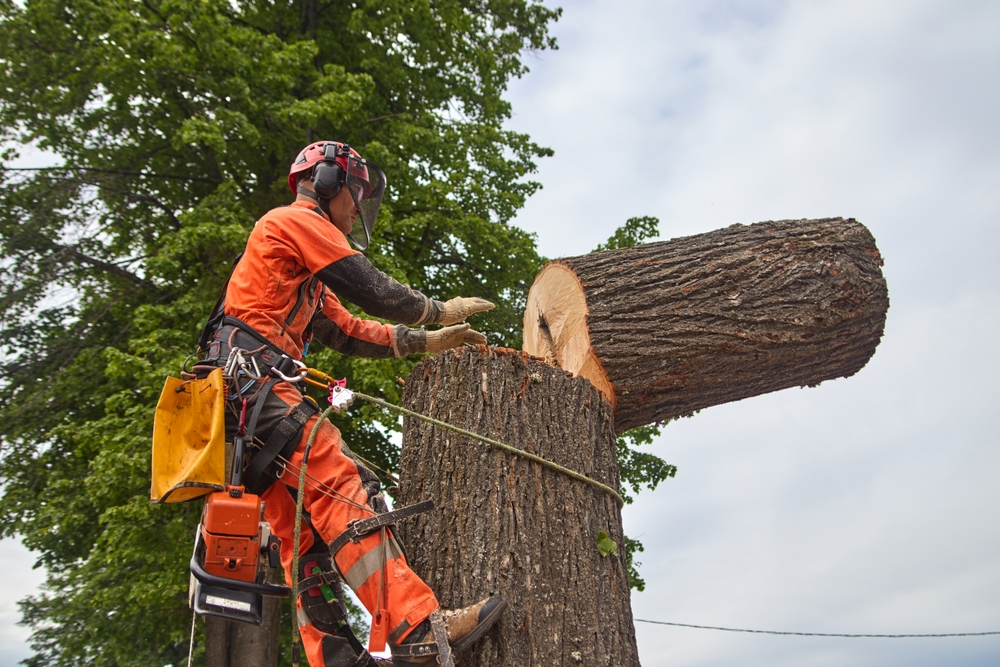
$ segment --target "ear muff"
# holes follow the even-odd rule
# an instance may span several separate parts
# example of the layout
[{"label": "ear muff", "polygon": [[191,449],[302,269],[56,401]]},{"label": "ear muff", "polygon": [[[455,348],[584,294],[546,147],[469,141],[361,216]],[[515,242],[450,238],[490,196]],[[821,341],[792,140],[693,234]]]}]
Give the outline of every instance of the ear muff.
[{"label": "ear muff", "polygon": [[345,177],[344,170],[336,163],[332,161],[323,161],[318,163],[313,167],[312,180],[313,187],[318,196],[324,199],[331,199],[338,194],[343,184]]}]

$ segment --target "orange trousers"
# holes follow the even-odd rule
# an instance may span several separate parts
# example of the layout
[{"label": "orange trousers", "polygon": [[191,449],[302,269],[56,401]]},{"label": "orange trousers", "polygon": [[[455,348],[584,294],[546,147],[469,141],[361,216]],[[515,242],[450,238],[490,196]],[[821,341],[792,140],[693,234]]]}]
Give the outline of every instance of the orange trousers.
[{"label": "orange trousers", "polygon": [[[367,535],[357,542],[349,542],[334,555],[335,564],[345,580],[372,616],[372,649],[379,650],[378,634],[396,643],[440,606],[432,591],[409,567],[390,530]],[[369,503],[370,483],[367,492],[362,481],[362,473],[370,480],[375,476],[347,454],[339,430],[325,419],[314,439],[308,460],[303,505],[309,521],[304,518],[300,536],[300,556],[314,547],[315,539],[311,525],[327,545],[340,535],[351,520],[368,518],[375,515]],[[296,493],[305,445],[320,415],[313,415],[305,425],[298,444],[282,477],[261,495],[265,505],[265,518],[281,541],[281,559],[287,582],[291,585]],[[299,612],[299,625],[305,651],[311,667],[324,667],[323,638],[325,634]],[[291,407],[304,398],[292,387],[280,383],[273,388],[274,396]],[[318,484],[326,488],[326,493],[317,489]]]}]

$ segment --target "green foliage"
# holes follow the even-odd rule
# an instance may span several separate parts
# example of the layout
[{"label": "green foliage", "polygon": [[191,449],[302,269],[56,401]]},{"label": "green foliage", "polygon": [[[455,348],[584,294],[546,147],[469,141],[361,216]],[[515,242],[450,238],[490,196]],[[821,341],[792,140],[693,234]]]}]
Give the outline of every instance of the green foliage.
[{"label": "green foliage", "polygon": [[659,219],[655,217],[643,216],[629,218],[624,225],[618,228],[614,234],[606,243],[598,245],[593,252],[631,247],[659,236]]},{"label": "green foliage", "polygon": [[[637,446],[652,443],[653,439],[661,433],[659,423],[630,429],[619,436],[616,445],[618,463],[623,487],[629,487],[632,493],[637,493],[644,487],[654,490],[660,482],[676,475],[677,468],[655,455],[637,450]],[[624,225],[618,228],[606,243],[598,245],[594,252],[635,246],[659,235],[659,218],[643,216],[628,219]],[[644,591],[645,583],[638,573],[639,563],[633,560],[634,554],[645,550],[640,541],[623,536],[630,584],[633,589]],[[622,494],[626,503],[631,504],[634,498],[623,488]]]},{"label": "green foliage", "polygon": [[623,536],[624,548],[626,559],[626,565],[631,588],[641,592],[645,590],[645,582],[638,572],[638,567],[642,564],[634,560],[634,556],[636,552],[644,552],[644,547],[640,542],[632,539],[627,536]]},{"label": "green foliage", "polygon": [[[657,456],[636,450],[636,446],[652,444],[654,438],[661,434],[660,425],[653,424],[627,430],[617,438],[616,449],[619,468],[623,485],[627,485],[632,493],[638,493],[644,486],[652,491],[659,483],[676,475],[677,470],[676,466],[668,464]],[[635,499],[623,488],[623,498],[628,505]]]},{"label": "green foliage", "polygon": [[[164,375],[178,372],[256,218],[288,200],[287,169],[299,149],[313,138],[345,140],[386,170],[390,186],[368,255],[379,268],[438,299],[475,294],[498,302],[497,309],[472,319],[497,344],[520,346],[520,316],[528,286],[541,265],[533,237],[508,222],[539,185],[529,179],[537,159],[552,152],[503,127],[511,109],[501,96],[511,78],[525,74],[524,51],[555,47],[547,28],[560,14],[530,0],[465,1],[365,0],[354,2],[203,0],[30,0],[0,3],[0,137],[9,146],[34,145],[55,152],[61,167],[38,171],[0,170],[0,486],[0,535],[21,536],[50,574],[44,593],[23,603],[25,622],[34,628],[32,665],[179,665],[187,652],[186,570],[198,505],[159,507],[148,503],[151,418]],[[405,376],[414,362],[347,359],[320,349],[312,361],[369,393],[400,399],[395,376]],[[347,441],[368,459],[391,470],[399,454],[384,434],[397,427],[396,419],[366,405],[338,423]]]},{"label": "green foliage", "polygon": [[607,532],[603,531],[599,531],[597,541],[597,549],[602,558],[617,554],[617,543],[613,540],[611,540]]}]

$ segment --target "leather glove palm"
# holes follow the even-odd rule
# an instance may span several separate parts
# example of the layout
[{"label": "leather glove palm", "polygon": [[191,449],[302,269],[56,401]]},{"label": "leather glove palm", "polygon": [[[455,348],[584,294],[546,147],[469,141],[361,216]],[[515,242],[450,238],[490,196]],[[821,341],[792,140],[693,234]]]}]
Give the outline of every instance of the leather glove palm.
[{"label": "leather glove palm", "polygon": [[447,327],[438,330],[426,332],[426,352],[433,354],[449,349],[459,347],[466,343],[475,344],[486,344],[486,337],[481,333],[471,329],[469,324],[466,323]]},{"label": "leather glove palm", "polygon": [[476,313],[491,310],[496,306],[488,300],[476,297],[456,297],[447,301],[442,304],[437,324],[449,325],[457,323],[462,321],[469,316]]}]

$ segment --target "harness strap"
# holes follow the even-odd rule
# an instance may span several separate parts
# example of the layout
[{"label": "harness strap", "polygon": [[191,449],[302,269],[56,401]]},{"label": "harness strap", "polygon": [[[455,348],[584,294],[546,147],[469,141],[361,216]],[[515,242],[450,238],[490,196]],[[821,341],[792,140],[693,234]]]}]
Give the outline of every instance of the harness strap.
[{"label": "harness strap", "polygon": [[451,646],[448,639],[447,626],[439,609],[431,613],[429,618],[433,635],[438,649],[438,662],[441,667],[453,667],[453,663],[451,653]]},{"label": "harness strap", "polygon": [[[277,423],[261,449],[254,453],[249,464],[243,474],[245,487],[253,493],[262,493],[275,479],[266,479],[265,470],[280,455],[288,459],[298,442],[303,426],[315,412],[316,408],[310,402],[304,401],[295,407]],[[269,380],[260,394],[254,410],[256,416],[266,397],[266,393],[277,380]]]},{"label": "harness strap", "polygon": [[199,338],[199,349],[206,350],[214,332],[220,325],[223,318],[224,307],[229,283],[237,265],[245,252],[240,252],[236,257],[233,262],[230,274],[227,278],[220,291],[220,294],[214,307]]},{"label": "harness strap", "polygon": [[374,516],[367,519],[350,521],[346,530],[331,542],[329,546],[331,554],[334,555],[349,542],[357,542],[363,537],[393,523],[397,520],[407,518],[427,512],[434,508],[434,500],[429,500]]},{"label": "harness strap", "polygon": [[332,581],[339,581],[340,577],[339,572],[334,571],[324,572],[307,577],[298,582],[298,589],[295,595],[300,595],[311,589],[325,584],[329,585]]},{"label": "harness strap", "polygon": [[447,624],[440,609],[431,613],[428,618],[435,643],[397,644],[391,646],[391,651],[393,658],[418,658],[438,656],[437,661],[440,667],[453,667],[452,648],[448,639]]},{"label": "harness strap", "polygon": [[244,436],[247,442],[252,442],[256,425],[265,403],[267,397],[274,385],[279,380],[275,379],[269,379],[263,386],[259,392],[256,399],[256,403],[246,426],[246,432]]}]

